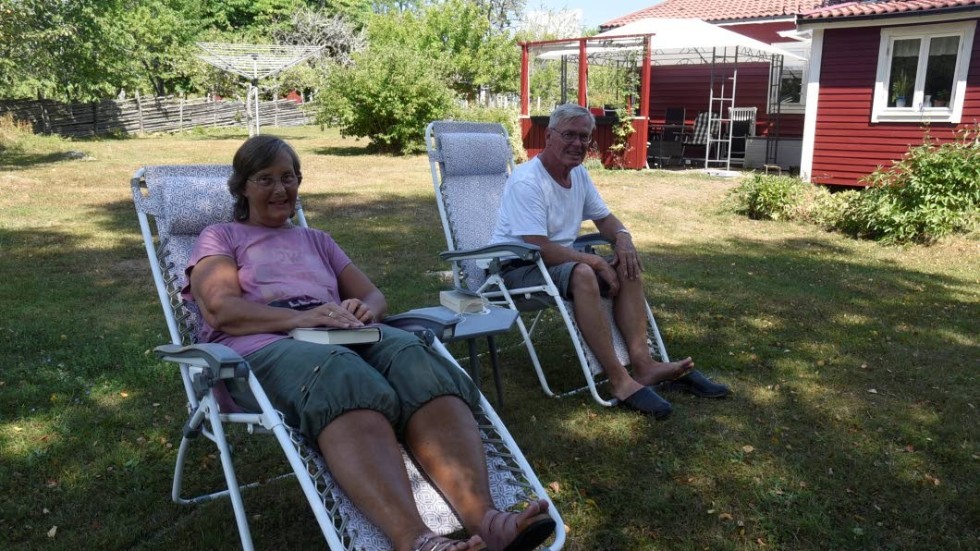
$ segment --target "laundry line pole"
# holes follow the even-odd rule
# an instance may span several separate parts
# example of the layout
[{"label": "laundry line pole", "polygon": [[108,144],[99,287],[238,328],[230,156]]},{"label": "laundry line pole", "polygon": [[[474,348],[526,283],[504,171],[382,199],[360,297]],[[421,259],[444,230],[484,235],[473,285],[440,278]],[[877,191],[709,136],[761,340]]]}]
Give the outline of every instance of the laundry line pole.
[{"label": "laundry line pole", "polygon": [[257,54],[253,53],[251,55],[253,66],[253,76],[251,84],[253,88],[254,100],[255,135],[259,135],[260,131],[259,108],[258,85]]}]

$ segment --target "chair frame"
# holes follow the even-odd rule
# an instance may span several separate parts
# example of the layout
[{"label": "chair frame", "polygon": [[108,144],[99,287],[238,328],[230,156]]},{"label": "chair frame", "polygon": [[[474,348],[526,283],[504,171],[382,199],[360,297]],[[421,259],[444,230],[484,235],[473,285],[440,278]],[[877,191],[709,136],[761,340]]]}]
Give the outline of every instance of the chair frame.
[{"label": "chair frame", "polygon": [[[436,200],[448,249],[439,256],[452,264],[453,284],[458,289],[468,289],[469,283],[463,279],[467,272],[467,260],[487,263],[487,277],[474,290],[493,304],[508,307],[521,313],[535,311],[529,328],[521,315],[516,322],[543,392],[550,397],[570,396],[588,390],[594,400],[604,406],[612,406],[619,402],[614,399],[605,399],[598,391],[598,387],[604,380],[597,381],[596,374],[602,372],[579,332],[567,302],[560,297],[557,287],[551,278],[537,246],[526,243],[516,242],[465,249],[457,243],[444,193],[442,174],[445,168],[445,159],[440,148],[441,136],[451,133],[499,134],[509,143],[508,134],[501,124],[452,121],[433,121],[426,127],[425,138]],[[586,383],[585,386],[555,393],[548,382],[531,338],[543,314],[550,306],[557,309],[567,330]],[[500,275],[501,263],[513,259],[534,262],[545,280],[543,285],[509,289]],[[645,301],[651,352],[665,362],[670,361],[649,302]],[[576,249],[592,252],[594,247],[610,244],[597,233],[580,236],[573,245]],[[515,167],[512,154],[508,161],[508,176]],[[622,362],[624,351],[616,350]],[[495,212],[499,205],[489,205]],[[613,333],[619,333],[613,323]]]},{"label": "chair frame", "polygon": [[[157,293],[172,343],[156,347],[155,351],[160,360],[178,364],[187,400],[188,416],[177,453],[172,492],[173,502],[184,505],[199,504],[226,497],[231,501],[242,547],[246,551],[254,549],[242,495],[243,490],[259,486],[260,482],[240,484],[235,471],[225,426],[244,426],[248,434],[268,434],[274,436],[284,453],[292,471],[270,480],[295,476],[331,551],[351,551],[358,549],[350,515],[341,505],[347,499],[329,473],[319,450],[295,429],[286,424],[282,416],[273,406],[245,360],[228,347],[214,343],[192,343],[191,314],[179,296],[180,278],[175,274],[166,237],[159,236],[160,200],[148,175],[148,169],[176,169],[189,175],[227,167],[215,165],[140,167],[130,181],[139,224]],[[525,457],[482,392],[476,417],[488,455],[498,472],[504,472],[518,499],[546,499],[550,504],[549,513],[556,522],[556,530],[550,546],[541,548],[557,551],[563,547],[566,535],[563,521]],[[190,497],[183,497],[183,473],[191,443],[203,436],[218,448],[226,488]],[[260,412],[245,412],[227,408],[230,400],[222,382],[233,378],[246,380],[260,408]],[[441,342],[433,339],[431,345],[465,373]],[[308,227],[301,202],[297,199],[296,224]]]}]

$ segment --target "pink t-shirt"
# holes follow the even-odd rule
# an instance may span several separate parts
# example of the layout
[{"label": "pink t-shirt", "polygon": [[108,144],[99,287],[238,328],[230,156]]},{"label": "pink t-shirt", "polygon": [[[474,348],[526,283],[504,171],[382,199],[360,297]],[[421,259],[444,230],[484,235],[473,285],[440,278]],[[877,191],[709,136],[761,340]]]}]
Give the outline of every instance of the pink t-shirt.
[{"label": "pink t-shirt", "polygon": [[[313,303],[341,303],[337,277],[352,261],[331,237],[322,231],[289,225],[277,229],[232,222],[208,226],[200,235],[193,249],[186,271],[188,284],[181,290],[184,300],[194,302],[190,287],[190,274],[195,265],[203,258],[214,255],[231,257],[238,267],[238,276],[243,298],[253,302],[287,307]],[[239,336],[232,336],[210,327],[202,317],[198,341],[224,344],[244,356],[287,336],[282,333],[264,333]]]}]

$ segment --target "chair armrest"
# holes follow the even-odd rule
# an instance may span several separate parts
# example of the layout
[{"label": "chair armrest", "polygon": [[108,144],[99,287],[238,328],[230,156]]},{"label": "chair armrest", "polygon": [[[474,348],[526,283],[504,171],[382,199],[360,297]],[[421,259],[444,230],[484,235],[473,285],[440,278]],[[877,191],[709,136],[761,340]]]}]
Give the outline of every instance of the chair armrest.
[{"label": "chair armrest", "polygon": [[463,319],[462,315],[456,313],[443,307],[429,307],[416,309],[395,315],[386,317],[381,323],[414,333],[426,340],[428,345],[432,343],[427,338],[431,336],[445,342],[454,336],[456,325]]},{"label": "chair armrest", "polygon": [[614,242],[610,241],[598,233],[592,233],[588,234],[582,235],[575,239],[572,245],[572,248],[578,251],[585,252],[592,254],[597,254],[594,250],[596,246],[610,246],[614,245]]},{"label": "chair armrest", "polygon": [[196,391],[200,393],[214,386],[215,382],[219,380],[239,378],[246,379],[250,376],[250,368],[247,362],[229,347],[215,343],[203,343],[188,346],[172,345],[174,344],[157,346],[154,350],[158,357],[165,361],[182,363],[201,368],[200,372],[193,375],[193,383]]},{"label": "chair armrest", "polygon": [[440,254],[440,258],[445,261],[469,260],[474,259],[498,259],[504,257],[515,257],[525,261],[536,261],[540,256],[540,247],[528,243],[518,242],[510,242],[508,243],[501,243],[475,249],[456,251],[445,251]]}]

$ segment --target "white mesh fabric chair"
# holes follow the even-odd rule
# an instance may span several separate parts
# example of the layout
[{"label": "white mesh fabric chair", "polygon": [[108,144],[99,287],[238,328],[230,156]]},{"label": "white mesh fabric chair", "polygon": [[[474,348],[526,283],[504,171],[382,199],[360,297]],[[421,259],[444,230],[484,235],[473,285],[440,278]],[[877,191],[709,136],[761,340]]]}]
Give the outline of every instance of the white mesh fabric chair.
[{"label": "white mesh fabric chair", "polygon": [[[188,415],[177,456],[172,494],[173,501],[182,504],[202,503],[217,497],[230,497],[243,550],[254,549],[240,490],[256,484],[239,485],[225,431],[226,427],[244,426],[243,435],[271,434],[279,444],[292,471],[286,475],[295,475],[331,550],[389,551],[392,547],[386,537],[355,508],[333,480],[318,449],[293,428],[285,424],[280,413],[274,409],[258,381],[250,375],[248,364],[228,347],[211,343],[194,343],[199,314],[180,298],[186,263],[199,232],[209,224],[231,220],[233,202],[226,183],[232,167],[212,165],[189,165],[181,166],[152,166],[139,169],[130,182],[145,247],[169,332],[171,343],[155,349],[161,359],[178,364],[188,403]],[[486,452],[493,499],[497,508],[503,509],[534,499],[549,499],[533,471],[485,397],[481,397],[481,410],[477,416]],[[226,487],[195,497],[182,497],[183,472],[192,441],[209,440],[218,450]],[[436,489],[431,486],[407,453],[403,452],[419,510],[429,529],[445,536],[462,528],[457,518]],[[245,378],[261,410],[243,412],[224,389],[224,379]],[[553,503],[549,510],[556,523],[556,533],[548,549],[558,550],[564,545],[564,525]],[[301,204],[297,203],[296,223],[307,226]],[[441,354],[453,359],[438,340],[432,344]]]},{"label": "white mesh fabric chair", "polygon": [[[500,124],[447,121],[436,121],[428,125],[425,138],[437,203],[448,248],[440,257],[452,263],[454,283],[457,288],[479,293],[491,303],[533,314],[529,327],[521,316],[516,322],[543,390],[548,396],[564,396],[588,389],[595,401],[607,407],[616,404],[598,393],[596,377],[603,370],[582,337],[574,320],[574,303],[560,298],[536,246],[521,242],[488,246],[495,226],[505,183],[515,164],[506,131]],[[552,307],[557,309],[568,332],[586,382],[584,386],[559,392],[551,389],[534,347],[533,336],[544,311]],[[501,262],[515,258],[536,262],[547,284],[537,287],[507,288],[499,274]],[[662,362],[670,361],[650,307],[646,305],[649,332],[648,341],[652,355]],[[617,356],[624,365],[629,363],[627,347],[615,324],[611,324]],[[596,233],[579,237],[574,246],[585,249],[609,244]],[[612,322],[612,300],[602,299],[608,317]]]}]

